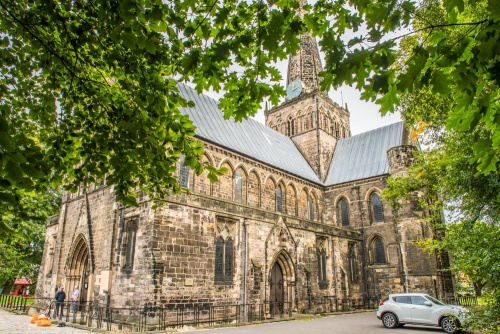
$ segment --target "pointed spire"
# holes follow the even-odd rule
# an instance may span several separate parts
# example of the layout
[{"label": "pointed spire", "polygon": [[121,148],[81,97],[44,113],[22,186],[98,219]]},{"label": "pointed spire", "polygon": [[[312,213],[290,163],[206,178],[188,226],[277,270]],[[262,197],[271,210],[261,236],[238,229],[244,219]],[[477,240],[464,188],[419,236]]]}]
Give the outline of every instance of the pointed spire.
[{"label": "pointed spire", "polygon": [[[301,92],[309,93],[315,91],[319,91],[319,86],[321,79],[317,74],[322,70],[322,66],[316,39],[307,33],[300,36],[300,48],[295,55],[290,55],[287,74],[287,86],[293,81],[300,80],[303,87]],[[302,7],[306,4],[306,0],[299,0],[300,7],[299,14],[303,18],[303,12]]]}]

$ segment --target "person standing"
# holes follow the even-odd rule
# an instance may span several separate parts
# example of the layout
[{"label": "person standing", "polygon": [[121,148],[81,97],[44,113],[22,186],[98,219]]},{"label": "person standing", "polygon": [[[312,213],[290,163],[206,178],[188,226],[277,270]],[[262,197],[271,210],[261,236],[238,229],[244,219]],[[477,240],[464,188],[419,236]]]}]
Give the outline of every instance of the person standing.
[{"label": "person standing", "polygon": [[55,296],[56,304],[54,317],[55,319],[58,315],[59,316],[59,320],[62,320],[62,318],[64,315],[64,303],[66,296],[63,287],[61,287]]},{"label": "person standing", "polygon": [[80,294],[80,290],[79,292],[78,286],[75,286],[71,297],[71,313],[76,313],[77,309],[77,305],[79,300]]}]

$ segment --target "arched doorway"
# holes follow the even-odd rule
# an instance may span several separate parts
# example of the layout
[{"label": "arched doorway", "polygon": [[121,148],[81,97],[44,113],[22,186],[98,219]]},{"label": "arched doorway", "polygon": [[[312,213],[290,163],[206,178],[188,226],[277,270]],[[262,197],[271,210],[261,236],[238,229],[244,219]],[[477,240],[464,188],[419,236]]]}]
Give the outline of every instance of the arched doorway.
[{"label": "arched doorway", "polygon": [[295,267],[291,257],[286,250],[281,250],[276,255],[270,267],[268,279],[269,287],[268,292],[268,300],[270,304],[270,310],[271,314],[280,314],[289,310],[293,309],[295,294]]},{"label": "arched doorway", "polygon": [[279,314],[283,313],[284,291],[283,271],[282,271],[281,267],[278,262],[275,262],[271,270],[269,283],[270,287],[270,298],[269,296],[271,314]]},{"label": "arched doorway", "polygon": [[66,280],[67,284],[66,288],[68,297],[70,297],[75,286],[78,286],[80,293],[80,303],[84,303],[90,299],[89,295],[90,265],[89,248],[83,236],[80,236],[74,244],[72,253],[68,260],[68,265],[66,271]]}]

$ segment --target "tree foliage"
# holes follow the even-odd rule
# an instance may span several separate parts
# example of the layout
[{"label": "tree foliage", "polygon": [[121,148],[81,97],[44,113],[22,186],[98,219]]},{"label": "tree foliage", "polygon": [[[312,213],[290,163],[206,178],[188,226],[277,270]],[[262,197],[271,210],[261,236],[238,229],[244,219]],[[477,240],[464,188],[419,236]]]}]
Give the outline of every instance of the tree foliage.
[{"label": "tree foliage", "polygon": [[42,258],[45,239],[45,229],[47,218],[54,214],[58,211],[60,202],[60,195],[53,191],[49,191],[42,195],[33,197],[27,195],[21,199],[22,210],[16,211],[16,213],[3,214],[3,220],[5,224],[5,229],[0,232],[0,261],[2,264],[0,267],[0,286],[4,287],[12,284],[15,278],[24,276],[31,278],[34,286],[36,286],[36,280],[38,276],[38,270]]},{"label": "tree foliage", "polygon": [[[126,205],[135,205],[135,192],[144,191],[158,198],[181,190],[175,178],[175,164],[182,153],[186,162],[198,175],[206,168],[212,180],[222,171],[202,163],[203,146],[196,140],[194,124],[179,109],[193,104],[181,97],[177,88],[178,82],[189,82],[199,91],[225,91],[219,105],[226,118],[232,117],[239,120],[255,113],[265,98],[276,104],[285,91],[279,84],[281,75],[273,64],[298,50],[299,34],[309,32],[317,37],[326,62],[322,85],[325,90],[345,84],[353,85],[363,90],[363,97],[381,104],[381,113],[392,111],[401,103],[402,94],[427,87],[436,95],[450,98],[449,110],[444,117],[448,128],[467,133],[480,127],[484,133],[474,145],[474,160],[485,175],[496,169],[500,147],[498,112],[500,70],[500,12],[495,0],[445,0],[441,1],[391,0],[321,0],[306,6],[303,0],[233,1],[195,0],[181,1],[139,0],[106,1],[0,0],[0,159],[0,201],[6,210],[12,210],[26,193],[45,190],[51,185],[63,184],[70,190],[106,178],[107,184],[113,185],[118,199]],[[409,55],[401,62],[394,32],[413,28],[417,37]],[[420,15],[431,4],[440,8],[439,15]],[[299,14],[299,1],[303,4],[303,20]],[[355,37],[346,37],[352,31]]]},{"label": "tree foliage", "polygon": [[205,1],[58,1],[0,0],[0,61],[2,65],[0,79],[0,200],[7,205],[17,205],[24,192],[42,191],[52,184],[63,184],[75,192],[78,186],[106,179],[107,185],[114,185],[118,199],[126,204],[135,205],[135,192],[142,190],[159,197],[180,189],[175,178],[175,164],[182,153],[186,162],[198,175],[206,168],[212,180],[221,172],[201,162],[203,148],[201,143],[194,139],[195,129],[191,121],[178,109],[194,104],[180,97],[177,82],[192,82],[199,92],[210,89],[227,91],[221,106],[227,118],[232,116],[238,120],[254,113],[265,95],[276,103],[284,88],[268,83],[280,81],[281,75],[270,63],[296,51],[298,47],[297,34],[305,29],[296,14],[298,2],[274,1],[271,7],[261,2]]},{"label": "tree foliage", "polygon": [[[456,2],[458,9],[447,2],[428,0],[417,11],[413,22],[418,34],[406,37],[402,42],[398,62],[404,67],[415,60],[415,49],[422,48],[427,49],[436,44],[434,39],[438,38],[440,42],[455,41],[444,55],[432,61],[428,71],[433,75],[427,79],[431,84],[416,85],[400,94],[400,108],[414,139],[418,138],[424,149],[418,156],[405,177],[389,179],[384,195],[397,211],[402,201],[417,197],[421,206],[429,212],[428,220],[435,224],[439,239],[427,240],[425,245],[429,251],[445,251],[453,255],[452,269],[466,275],[479,295],[486,286],[491,303],[475,325],[481,328],[492,328],[497,326],[500,303],[498,253],[497,241],[500,231],[500,173],[496,168],[498,152],[494,144],[496,121],[491,117],[498,108],[498,82],[494,79],[496,70],[493,65],[499,59],[495,54],[485,63],[485,45],[484,32],[491,37],[497,35],[488,29],[499,21],[490,17],[486,24],[469,24],[481,21],[490,15],[494,7],[487,1],[467,2],[462,5]],[[443,62],[454,53],[455,63],[444,72],[443,83],[439,83],[439,71],[443,71]],[[435,33],[422,29],[430,24],[440,27],[442,37],[435,37]],[[449,24],[450,7],[456,14],[459,26]],[[437,87],[442,84],[449,86],[444,90]],[[462,83],[455,77],[458,70]],[[454,51],[457,46],[463,47],[460,52]],[[444,211],[447,223],[442,220]]]}]

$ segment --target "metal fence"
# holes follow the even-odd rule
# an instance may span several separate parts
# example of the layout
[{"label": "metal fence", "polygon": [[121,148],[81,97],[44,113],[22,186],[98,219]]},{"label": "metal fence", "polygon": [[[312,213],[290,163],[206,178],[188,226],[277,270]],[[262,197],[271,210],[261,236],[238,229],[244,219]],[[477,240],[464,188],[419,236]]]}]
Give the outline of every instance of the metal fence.
[{"label": "metal fence", "polygon": [[[148,305],[142,308],[116,308],[97,306],[92,303],[79,303],[76,313],[71,313],[71,302],[62,302],[59,307],[59,314],[54,313],[56,302],[52,302],[48,311],[51,317],[67,322],[109,330],[118,330],[132,332],[159,331],[169,328],[181,328],[185,326],[198,327],[210,327],[228,324],[247,323],[275,319],[291,318],[292,314],[291,303],[286,302],[280,303],[246,304],[215,305],[209,304],[171,305],[160,307]],[[63,315],[59,316],[62,308]]]},{"label": "metal fence", "polygon": [[[167,304],[163,306],[156,306],[148,304],[141,308],[116,308],[101,306],[96,302],[78,302],[73,309],[71,301],[59,303],[56,314],[56,303],[53,298],[34,299],[33,306],[38,310],[62,321],[108,330],[116,330],[127,332],[161,331],[169,328],[196,327],[210,327],[230,324],[247,323],[277,319],[292,318],[292,302],[267,302],[259,304],[228,304],[216,305],[208,303],[204,304]],[[297,301],[306,308],[300,311],[319,313],[351,312],[358,310],[371,310],[378,308],[379,300],[375,298],[355,299],[349,298],[343,299],[332,296],[311,297],[307,300]],[[0,306],[25,312],[29,309],[26,298],[17,296],[0,295]],[[447,303],[468,306],[474,305],[478,302],[476,297],[463,297],[442,300]]]},{"label": "metal fence", "polygon": [[22,296],[4,295],[0,295],[0,307],[6,308],[23,312],[26,312],[29,307],[27,303],[28,298]]},{"label": "metal fence", "polygon": [[473,306],[477,305],[477,297],[475,296],[458,296],[460,297],[443,299],[443,300],[446,304],[450,304],[464,306]]}]

